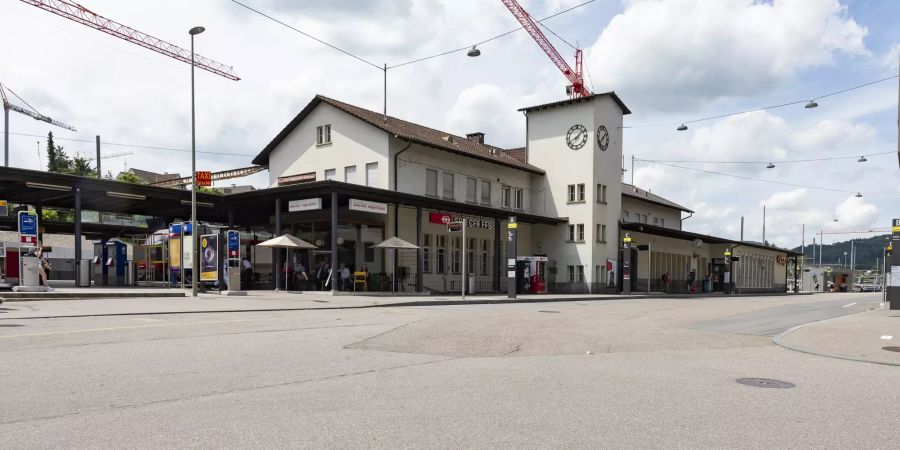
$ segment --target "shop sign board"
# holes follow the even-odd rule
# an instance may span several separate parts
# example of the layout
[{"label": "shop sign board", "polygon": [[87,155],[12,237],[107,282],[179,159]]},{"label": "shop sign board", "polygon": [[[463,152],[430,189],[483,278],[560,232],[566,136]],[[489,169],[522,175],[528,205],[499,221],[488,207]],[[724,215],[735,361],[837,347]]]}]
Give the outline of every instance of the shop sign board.
[{"label": "shop sign board", "polygon": [[465,220],[468,228],[477,228],[489,230],[493,229],[493,221],[476,218],[465,218],[461,216],[456,216],[449,213],[431,212],[429,215],[429,222],[431,223],[445,225],[456,222],[461,222]]},{"label": "shop sign board", "polygon": [[388,214],[388,205],[384,203],[355,199],[349,199],[349,209],[354,210],[372,213],[381,214]]},{"label": "shop sign board", "polygon": [[288,202],[288,212],[298,212],[303,211],[318,210],[322,209],[322,198],[307,198],[309,199],[292,200]]},{"label": "shop sign board", "polygon": [[236,230],[227,230],[228,258],[233,259],[240,259],[240,232]]},{"label": "shop sign board", "polygon": [[20,211],[18,215],[18,230],[20,237],[20,243],[28,243],[35,244],[37,243],[38,229],[38,219],[35,213],[28,211]]},{"label": "shop sign board", "polygon": [[200,275],[200,281],[216,281],[218,278],[218,235],[213,234],[202,235],[200,243],[201,245],[200,252],[201,256]]}]

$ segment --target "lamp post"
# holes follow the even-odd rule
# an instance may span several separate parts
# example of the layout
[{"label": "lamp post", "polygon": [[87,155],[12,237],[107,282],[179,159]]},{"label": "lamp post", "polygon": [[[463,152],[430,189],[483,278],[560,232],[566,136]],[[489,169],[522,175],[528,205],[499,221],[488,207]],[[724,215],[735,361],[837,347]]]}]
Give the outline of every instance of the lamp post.
[{"label": "lamp post", "polygon": [[196,152],[195,113],[194,74],[195,70],[194,47],[194,36],[204,32],[205,28],[201,26],[197,26],[188,30],[191,37],[191,122],[192,144],[192,172],[191,207],[191,230],[192,236],[191,243],[192,247],[191,251],[192,257],[192,296],[196,297],[198,294],[198,284],[197,279],[199,271],[198,244],[197,212],[196,193],[197,189],[196,170]]}]

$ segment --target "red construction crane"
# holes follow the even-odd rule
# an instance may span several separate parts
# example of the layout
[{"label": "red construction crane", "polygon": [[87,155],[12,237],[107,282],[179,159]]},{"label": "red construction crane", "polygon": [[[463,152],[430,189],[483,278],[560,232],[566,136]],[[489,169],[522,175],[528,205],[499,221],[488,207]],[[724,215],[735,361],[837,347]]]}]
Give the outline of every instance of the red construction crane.
[{"label": "red construction crane", "polygon": [[[26,3],[119,38],[189,64],[191,63],[191,51],[182,48],[96,14],[80,5],[62,0],[20,0]],[[197,67],[235,81],[241,80],[234,72],[233,68],[194,53],[194,62]]]},{"label": "red construction crane", "polygon": [[574,97],[580,97],[592,95],[584,85],[582,70],[582,51],[576,48],[575,57],[575,69],[573,70],[563,58],[539,28],[537,24],[516,0],[501,0],[547,55],[562,72],[571,83],[567,88],[567,92]]}]

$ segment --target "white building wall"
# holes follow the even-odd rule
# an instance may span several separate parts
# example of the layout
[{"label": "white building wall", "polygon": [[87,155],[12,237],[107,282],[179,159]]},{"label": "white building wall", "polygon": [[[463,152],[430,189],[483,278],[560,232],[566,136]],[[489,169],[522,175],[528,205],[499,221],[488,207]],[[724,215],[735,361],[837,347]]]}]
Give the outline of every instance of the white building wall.
[{"label": "white building wall", "polygon": [[[344,167],[356,165],[356,184],[366,184],[366,163],[378,163],[378,171],[376,187],[386,189],[390,187],[388,162],[389,148],[388,134],[326,103],[320,103],[281,143],[269,156],[269,167],[270,187],[275,187],[279,177],[315,172],[317,181],[325,179],[325,170],[336,169],[336,180],[344,181]],[[331,144],[317,145],[317,126],[331,124]]]},{"label": "white building wall", "polygon": [[[632,222],[663,226],[667,228],[677,229],[681,229],[681,211],[676,209],[663,206],[655,203],[644,201],[628,196],[622,196],[621,217],[623,222]],[[647,221],[644,222],[643,216],[647,216]]]}]

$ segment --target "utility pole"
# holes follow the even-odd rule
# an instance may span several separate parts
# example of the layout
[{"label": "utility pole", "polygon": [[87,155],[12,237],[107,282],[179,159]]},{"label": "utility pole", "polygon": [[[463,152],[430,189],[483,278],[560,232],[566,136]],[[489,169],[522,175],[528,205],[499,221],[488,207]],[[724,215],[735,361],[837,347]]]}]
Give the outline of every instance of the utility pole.
[{"label": "utility pole", "polygon": [[821,268],[822,264],[822,254],[824,250],[823,247],[823,232],[824,231],[820,230],[820,234],[819,243],[820,247],[819,258],[819,265]]},{"label": "utility pole", "polygon": [[764,246],[766,243],[765,234],[766,208],[764,204],[763,206],[763,210],[762,231],[762,242]]},{"label": "utility pole", "polygon": [[745,217],[741,216],[740,235],[740,241],[743,242],[744,240],[744,218]]},{"label": "utility pole", "polygon": [[101,161],[100,140],[100,136],[96,134],[96,157],[97,173],[97,177],[98,179],[102,178]]}]

